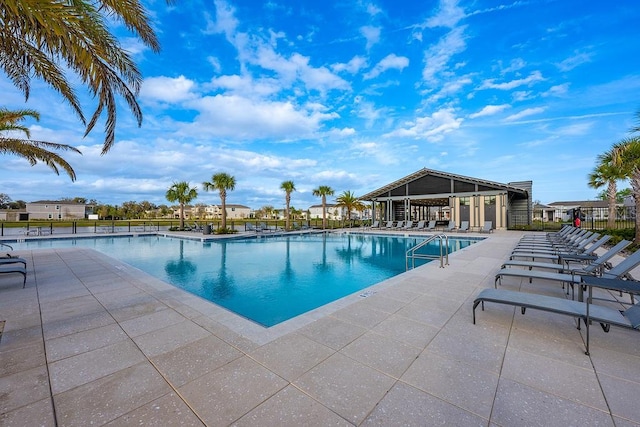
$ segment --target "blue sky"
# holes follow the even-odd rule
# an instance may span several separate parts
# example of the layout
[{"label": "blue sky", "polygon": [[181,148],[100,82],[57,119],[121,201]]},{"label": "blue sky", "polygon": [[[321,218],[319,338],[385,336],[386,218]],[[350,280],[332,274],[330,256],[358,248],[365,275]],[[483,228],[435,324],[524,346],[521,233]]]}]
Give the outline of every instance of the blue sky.
[{"label": "blue sky", "polygon": [[[68,106],[42,83],[34,82],[28,103],[2,74],[0,80],[1,104],[13,108],[34,108],[42,114],[40,122],[28,122],[33,138],[75,145],[84,155],[64,154],[79,176],[75,183],[42,165],[32,167],[23,159],[4,155],[0,172],[1,192],[26,201],[78,196],[113,204],[134,200],[167,203],[163,195],[172,182],[186,180],[197,186],[219,171],[236,177],[236,189],[228,194],[228,201],[256,208],[266,205],[284,207],[284,193],[279,189],[281,181],[293,180],[297,188],[290,203],[301,210],[320,202],[311,192],[320,185],[330,185],[338,194],[349,189],[359,196],[424,167],[499,182],[533,180],[533,198],[544,203],[565,200],[595,199],[597,191],[587,187],[587,175],[595,166],[596,156],[627,135],[640,109],[640,6],[634,1],[455,1],[374,1],[226,0],[177,2],[171,6],[160,0],[147,3],[163,49],[156,55],[116,24],[113,30],[133,55],[145,78],[139,98],[145,119],[140,129],[124,104],[118,112],[117,143],[107,155],[100,156],[103,138],[100,126],[84,139],[82,126]],[[219,203],[218,194],[201,191],[196,203]],[[91,98],[85,97],[86,112],[93,112]]]}]

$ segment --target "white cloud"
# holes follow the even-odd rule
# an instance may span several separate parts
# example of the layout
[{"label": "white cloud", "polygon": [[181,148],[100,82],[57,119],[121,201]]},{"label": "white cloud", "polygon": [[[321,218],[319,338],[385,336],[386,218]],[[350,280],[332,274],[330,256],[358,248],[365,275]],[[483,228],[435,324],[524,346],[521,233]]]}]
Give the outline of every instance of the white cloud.
[{"label": "white cloud", "polygon": [[453,108],[446,108],[435,112],[430,116],[420,117],[413,121],[406,122],[403,127],[392,132],[383,135],[383,137],[406,137],[418,139],[427,139],[428,141],[435,142],[442,140],[445,134],[459,128],[464,119],[455,117]]},{"label": "white cloud", "polygon": [[559,70],[564,72],[569,71],[581,65],[587,63],[591,61],[592,54],[586,53],[576,52],[574,55],[564,60],[559,63],[555,64]]},{"label": "white cloud", "polygon": [[553,86],[546,92],[541,95],[544,97],[552,96],[559,97],[567,94],[569,89],[570,84],[568,83],[567,83],[559,85]]},{"label": "white cloud", "polygon": [[372,26],[364,26],[360,28],[360,33],[364,36],[367,42],[366,45],[366,49],[368,50],[374,45],[378,43],[380,38],[381,28]]},{"label": "white cloud", "polygon": [[318,132],[323,122],[338,117],[336,113],[324,113],[316,111],[309,111],[296,108],[291,102],[274,102],[254,100],[235,95],[216,95],[202,98],[196,101],[191,102],[190,106],[200,111],[200,115],[184,129],[194,134],[217,136],[236,140],[242,140],[255,138],[260,140],[270,138],[282,141],[287,141],[310,137]]},{"label": "white cloud", "polygon": [[440,3],[437,14],[429,18],[425,23],[426,26],[430,28],[441,27],[454,28],[457,23],[465,17],[465,13],[463,9],[458,6],[458,0],[441,0]]},{"label": "white cloud", "polygon": [[172,103],[181,102],[195,97],[191,90],[196,86],[194,82],[181,75],[177,78],[163,77],[151,77],[144,80],[141,88],[140,95],[141,99]]},{"label": "white cloud", "polygon": [[238,25],[238,20],[234,17],[235,9],[224,0],[214,0],[214,4],[216,8],[216,18],[215,22],[209,22],[207,29],[205,33],[209,32],[214,33],[224,33],[227,39],[231,42]]},{"label": "white cloud", "polygon": [[[518,71],[525,67],[526,63],[523,59],[519,58],[518,58],[511,60],[508,66],[507,67],[501,68],[500,73],[504,75],[505,74]],[[500,66],[502,67],[502,63],[500,61]]]},{"label": "white cloud", "polygon": [[527,85],[531,85],[545,80],[540,71],[533,71],[528,77],[520,79],[516,79],[508,82],[498,83],[494,83],[494,79],[485,80],[482,84],[479,89],[487,89],[510,90],[522,86]]},{"label": "white cloud", "polygon": [[338,63],[331,65],[331,69],[336,73],[340,72],[345,71],[349,73],[354,74],[361,70],[363,68],[367,66],[367,61],[364,57],[356,55],[347,63]]},{"label": "white cloud", "polygon": [[460,91],[464,86],[472,83],[472,79],[467,76],[463,76],[452,81],[446,82],[440,90],[435,94],[429,97],[427,101],[430,103],[436,102],[443,98],[454,95]]},{"label": "white cloud", "polygon": [[529,108],[524,110],[520,112],[507,117],[507,118],[503,119],[508,122],[512,122],[523,118],[526,117],[544,112],[547,109],[544,107],[536,107],[534,108]]},{"label": "white cloud", "polygon": [[469,115],[469,118],[475,118],[494,115],[499,113],[511,107],[510,105],[506,104],[500,105],[488,105],[478,112]]},{"label": "white cloud", "polygon": [[398,56],[394,54],[389,54],[374,66],[372,70],[362,76],[365,80],[374,78],[387,70],[392,69],[396,69],[401,71],[409,65],[409,58],[402,56]]},{"label": "white cloud", "polygon": [[437,80],[437,75],[447,69],[447,65],[449,61],[453,56],[462,52],[466,49],[466,45],[464,33],[466,27],[462,26],[454,29],[441,39],[434,45],[425,51],[424,60],[425,64],[422,75],[425,82],[434,84]]},{"label": "white cloud", "polygon": [[250,75],[227,75],[212,79],[210,86],[215,89],[222,89],[229,92],[227,94],[235,94],[251,98],[259,97],[258,98],[266,97],[279,92],[282,89],[278,81],[274,79],[265,78],[255,82]]}]

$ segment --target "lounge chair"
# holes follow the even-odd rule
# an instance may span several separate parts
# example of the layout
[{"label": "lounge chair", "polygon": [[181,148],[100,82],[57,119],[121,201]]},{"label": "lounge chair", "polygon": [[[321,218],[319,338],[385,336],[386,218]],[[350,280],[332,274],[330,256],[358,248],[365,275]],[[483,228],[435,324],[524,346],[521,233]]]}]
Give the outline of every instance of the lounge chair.
[{"label": "lounge chair", "polygon": [[380,228],[380,222],[377,220],[373,222],[370,228],[374,229],[375,228]]},{"label": "lounge chair", "polygon": [[491,233],[493,230],[493,226],[492,221],[486,221],[485,220],[484,225],[480,230],[480,233]]},{"label": "lounge chair", "polygon": [[403,228],[404,229],[411,229],[415,226],[414,225],[413,221],[406,221],[406,223]]},{"label": "lounge chair", "polygon": [[392,228],[396,229],[400,229],[405,227],[404,226],[405,221],[398,221],[399,222],[395,225],[396,226]]},{"label": "lounge chair", "polygon": [[246,229],[249,231],[260,232],[264,231],[263,230],[262,226],[258,225],[254,225],[253,223],[247,222],[246,225]]},{"label": "lounge chair", "polygon": [[416,230],[424,230],[425,228],[425,221],[423,220],[419,220],[421,221],[418,221],[415,227]]},{"label": "lounge chair", "polygon": [[460,232],[468,232],[469,230],[469,221],[461,221],[461,223],[460,227],[455,231]]},{"label": "lounge chair", "polygon": [[0,266],[9,265],[11,264],[22,263],[26,269],[27,260],[26,259],[18,257],[0,257]]},{"label": "lounge chair", "polygon": [[26,271],[26,267],[13,264],[13,265],[0,266],[0,274],[22,274],[23,276],[23,288],[25,287],[26,283],[26,277],[27,273]]},{"label": "lounge chair", "polygon": [[435,231],[437,222],[438,221],[432,220],[430,222],[429,220],[427,227],[426,225],[426,230],[429,231]]},{"label": "lounge chair", "polygon": [[[501,281],[502,277],[507,276],[534,279],[543,279],[565,283],[572,287],[576,284],[579,284],[583,281],[581,275],[594,273],[585,269],[582,271],[574,270],[569,273],[561,273],[527,270],[512,268],[503,268],[495,275],[494,287],[497,288],[498,281]],[[615,279],[620,279],[631,270],[640,264],[640,251],[636,251],[608,271],[602,273],[601,277]]]},{"label": "lounge chair", "polygon": [[393,228],[393,225],[394,221],[387,221],[384,227],[385,229],[389,229]]},{"label": "lounge chair", "polygon": [[456,228],[455,221],[450,220],[448,224],[444,229],[443,231],[454,231]]},{"label": "lounge chair", "polygon": [[476,323],[475,310],[480,303],[484,311],[484,302],[492,302],[520,307],[523,315],[528,308],[545,311],[573,317],[583,321],[586,327],[586,354],[589,355],[589,328],[591,321],[599,322],[607,333],[610,325],[636,329],[640,329],[640,302],[623,311],[608,307],[556,297],[499,289],[483,289],[474,300],[473,309],[473,323]]},{"label": "lounge chair", "polygon": [[501,268],[510,267],[525,267],[530,270],[534,269],[553,270],[559,273],[565,273],[578,272],[582,274],[602,273],[607,262],[614,256],[623,250],[633,242],[623,240],[590,263],[588,265],[581,268],[570,268],[569,265],[572,262],[577,262],[582,261],[568,258],[564,260],[565,262],[558,263],[548,262],[536,262],[516,260],[509,260],[504,263]]}]

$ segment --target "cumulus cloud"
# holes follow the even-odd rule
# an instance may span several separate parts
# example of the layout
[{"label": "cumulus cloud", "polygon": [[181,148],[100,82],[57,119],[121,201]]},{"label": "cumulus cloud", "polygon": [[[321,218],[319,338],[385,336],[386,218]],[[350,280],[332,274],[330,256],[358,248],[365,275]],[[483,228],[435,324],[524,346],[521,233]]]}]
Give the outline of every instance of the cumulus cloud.
[{"label": "cumulus cloud", "polygon": [[434,112],[431,116],[419,117],[415,120],[406,122],[402,127],[384,135],[384,137],[405,137],[419,139],[427,139],[428,141],[435,142],[442,140],[445,134],[450,132],[459,128],[464,119],[456,117],[452,108],[447,108]]},{"label": "cumulus cloud", "polygon": [[367,66],[367,61],[364,57],[356,55],[349,62],[345,63],[337,63],[330,66],[332,70],[337,73],[344,71],[349,73],[354,74],[358,72],[362,69]]},{"label": "cumulus cloud", "polygon": [[281,141],[285,141],[313,136],[320,128],[323,122],[338,117],[336,113],[325,113],[317,111],[309,111],[298,108],[290,102],[276,101],[253,100],[235,95],[220,95],[210,96],[191,102],[190,106],[198,110],[200,114],[187,128],[191,131],[205,135],[210,135],[240,140],[273,138]]},{"label": "cumulus cloud", "polygon": [[365,37],[366,41],[366,48],[368,51],[371,47],[379,42],[381,31],[381,27],[368,26],[364,26],[360,28],[361,34]]},{"label": "cumulus cloud", "polygon": [[530,108],[523,110],[520,112],[507,117],[507,118],[503,119],[508,122],[512,122],[523,118],[526,117],[544,112],[547,109],[544,107],[537,107],[535,108]]},{"label": "cumulus cloud", "polygon": [[392,69],[396,69],[401,71],[409,65],[409,58],[402,56],[398,56],[394,54],[389,54],[374,66],[372,70],[365,74],[363,77],[365,80],[374,78],[378,76],[387,70]]},{"label": "cumulus cloud", "polygon": [[152,77],[144,80],[141,88],[140,95],[141,99],[171,103],[181,102],[195,97],[191,90],[195,88],[195,83],[182,75],[176,78],[164,77]]},{"label": "cumulus cloud", "polygon": [[506,104],[500,105],[488,105],[478,112],[469,115],[469,118],[475,118],[494,115],[499,113],[511,107],[510,105]]}]

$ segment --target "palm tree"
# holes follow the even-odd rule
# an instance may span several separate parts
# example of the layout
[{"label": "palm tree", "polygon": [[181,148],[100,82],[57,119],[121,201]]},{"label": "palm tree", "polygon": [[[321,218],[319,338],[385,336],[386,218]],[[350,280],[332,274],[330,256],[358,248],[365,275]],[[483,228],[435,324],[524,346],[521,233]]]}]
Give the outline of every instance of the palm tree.
[{"label": "palm tree", "polygon": [[608,218],[607,227],[612,230],[615,226],[617,194],[617,180],[625,178],[620,172],[620,169],[613,164],[613,152],[611,150],[598,156],[598,163],[592,172],[588,175],[588,185],[595,189],[607,186],[606,194],[608,203]]},{"label": "palm tree", "polygon": [[[82,154],[79,150],[69,145],[40,141],[35,141],[30,139],[30,132],[28,128],[20,124],[27,117],[31,117],[37,120],[40,118],[39,113],[33,110],[28,109],[11,111],[4,108],[0,108],[0,135],[6,132],[8,136],[0,136],[0,153],[5,154],[12,154],[26,159],[33,166],[39,161],[43,162],[52,169],[59,175],[59,168],[62,168],[68,174],[72,181],[75,181],[76,177],[74,170],[64,159],[52,150],[73,151]],[[9,136],[14,134],[21,131],[26,137],[25,139]]]},{"label": "palm tree", "polygon": [[285,230],[289,230],[290,226],[290,214],[289,209],[291,197],[291,193],[295,190],[295,185],[293,181],[289,180],[281,183],[280,188],[286,192],[285,200],[286,204],[285,215]]},{"label": "palm tree", "polygon": [[625,139],[615,144],[612,149],[612,162],[613,166],[619,168],[620,176],[629,179],[633,192],[633,196],[635,204],[635,233],[634,244],[640,244],[640,137],[636,136]]},{"label": "palm tree", "polygon": [[359,200],[351,191],[344,191],[341,195],[337,197],[336,201],[338,207],[341,207],[347,210],[348,216],[348,220],[351,221],[351,213],[354,209],[360,211],[365,209],[364,203]]},{"label": "palm tree", "polygon": [[180,206],[180,228],[184,230],[184,205],[190,203],[193,199],[197,198],[197,189],[194,187],[190,187],[189,183],[185,181],[180,182],[174,182],[172,186],[168,189],[165,196],[168,201],[172,203],[178,202]]},{"label": "palm tree", "polygon": [[227,191],[233,191],[235,188],[236,182],[234,177],[226,173],[217,173],[212,176],[211,182],[203,182],[203,188],[205,191],[216,190],[219,192],[222,208],[222,218],[221,229],[226,231],[226,218],[227,214],[226,209],[226,201]]},{"label": "palm tree", "polygon": [[313,190],[313,195],[317,197],[322,197],[322,207],[323,229],[325,229],[327,224],[326,223],[326,197],[334,195],[334,191],[331,187],[327,186],[319,186],[318,188]]},{"label": "palm tree", "polygon": [[[25,99],[29,99],[32,76],[41,79],[63,96],[86,127],[85,136],[91,131],[106,109],[104,153],[109,150],[115,141],[117,95],[122,95],[140,126],[142,121],[142,113],[136,99],[142,80],[142,76],[128,51],[122,48],[119,41],[108,29],[116,21],[121,23],[156,53],[160,48],[156,35],[150,24],[148,16],[140,0],[117,1],[107,0],[42,1],[7,0],[0,2],[0,19],[2,23],[0,34],[0,67],[17,88],[24,94]],[[96,109],[87,123],[75,91],[67,78],[67,70],[72,70],[98,101]]]}]

